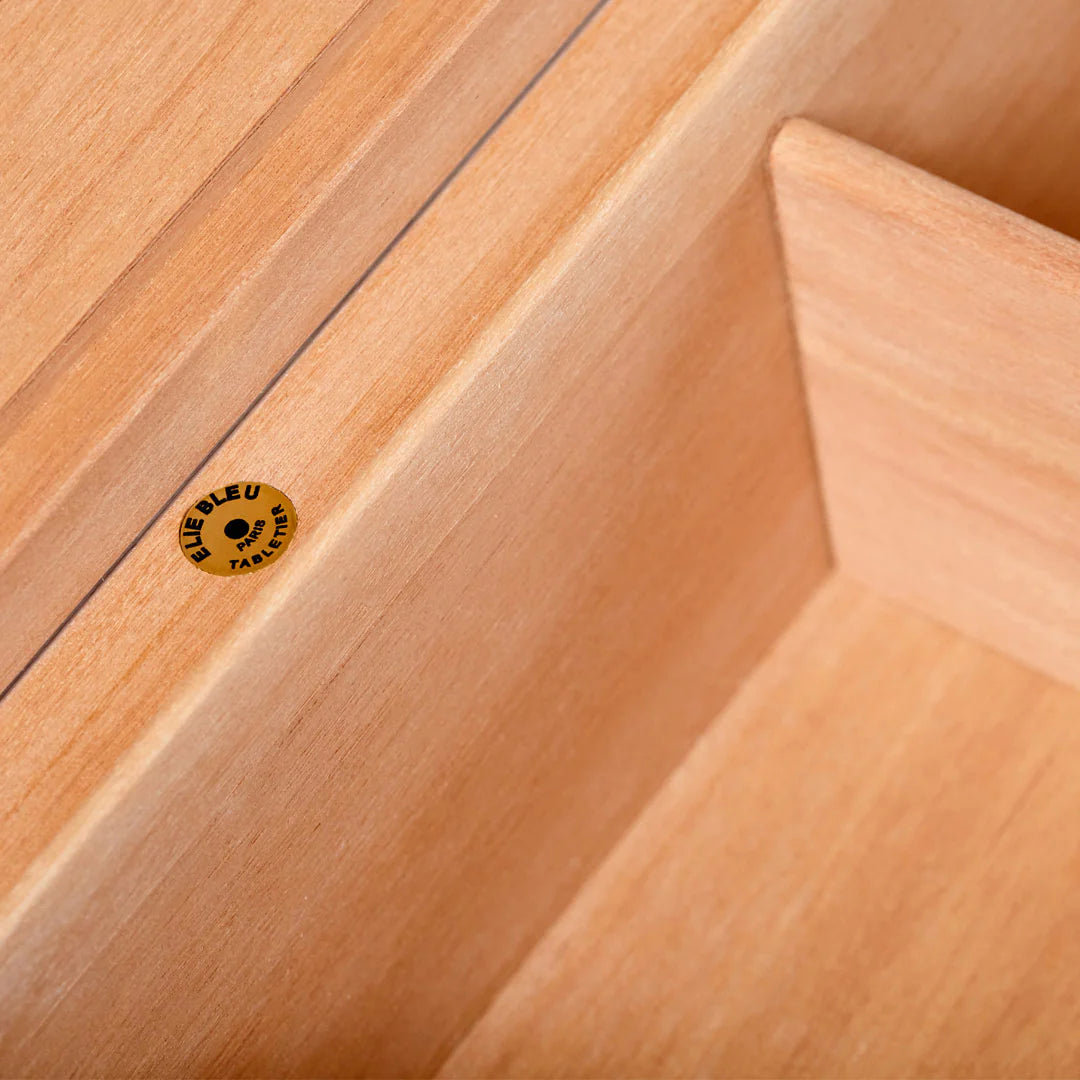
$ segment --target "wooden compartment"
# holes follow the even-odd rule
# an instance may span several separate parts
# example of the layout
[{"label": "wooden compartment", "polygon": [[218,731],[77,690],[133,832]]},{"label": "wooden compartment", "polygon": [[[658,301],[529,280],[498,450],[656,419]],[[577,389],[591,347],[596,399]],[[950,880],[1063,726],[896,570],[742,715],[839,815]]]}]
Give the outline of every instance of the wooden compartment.
[{"label": "wooden compartment", "polygon": [[[22,275],[5,285],[28,343],[0,408],[0,665],[8,682],[0,700],[0,1072],[5,1075],[698,1076],[1073,1075],[1080,1067],[1074,996],[1080,676],[1076,628],[1077,386],[1071,347],[1080,287],[1076,72],[1080,11],[1064,0],[1024,8],[1001,0],[610,0],[601,4],[377,1],[269,13],[262,46],[227,19],[161,71],[148,107],[121,77],[143,37],[98,52],[89,80],[117,111],[99,155],[58,165],[101,182],[128,139],[154,144],[141,174],[93,203],[110,220],[138,213],[171,151],[199,133],[194,80],[217,118],[136,237],[102,246],[96,225],[64,219],[44,166],[24,182],[47,209],[35,243],[66,229],[100,256],[86,282],[58,255],[49,287],[68,301],[40,319]],[[243,479],[275,484],[296,503],[300,527],[279,565],[233,579],[201,574],[177,550],[178,522],[199,496]],[[68,101],[83,84],[72,45],[29,36],[28,57],[54,56],[47,95]],[[142,0],[113,0],[85,14],[85,35],[102,42]],[[198,22],[193,15],[137,24],[159,56]],[[244,102],[211,104],[275,55],[280,63]],[[56,139],[69,129],[46,109],[34,129]]]},{"label": "wooden compartment", "polygon": [[1080,730],[1075,602],[1080,494],[1075,331],[1080,322],[1080,244],[806,120],[783,128],[772,151],[776,198],[836,568],[529,956],[442,1070],[445,1076],[656,1075],[868,1076],[1071,1075],[1080,1057],[1073,993],[1077,968]]}]

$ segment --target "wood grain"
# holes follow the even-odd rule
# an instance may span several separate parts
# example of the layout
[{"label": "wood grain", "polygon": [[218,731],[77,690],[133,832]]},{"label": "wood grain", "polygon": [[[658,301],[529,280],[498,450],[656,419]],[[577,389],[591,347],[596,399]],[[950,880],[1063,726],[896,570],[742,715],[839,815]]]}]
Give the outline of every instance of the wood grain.
[{"label": "wood grain", "polygon": [[1078,693],[841,578],[822,589],[532,954],[442,1071],[443,1077],[700,1076],[1073,1076],[1080,1060],[1076,973],[1080,959],[1075,869],[1080,850],[1075,772],[1080,764]]},{"label": "wood grain", "polygon": [[[0,686],[7,683],[110,567],[512,100],[586,15],[596,0],[565,0],[544,4],[497,0],[370,0],[338,34],[150,245],[52,352],[0,413],[0,620]],[[95,219],[114,229],[129,203],[95,209]],[[180,30],[167,21],[146,32],[167,38]],[[291,7],[310,34],[309,4]],[[46,188],[37,196],[55,208],[64,201]],[[218,161],[196,167],[200,183]],[[124,98],[114,89],[108,99],[119,108]],[[89,183],[80,165],[67,171]],[[70,225],[72,251],[82,242]],[[107,283],[88,274],[96,289]]]},{"label": "wood grain", "polygon": [[[712,105],[740,75],[737,67],[693,85],[745,10],[697,4],[674,19],[665,3],[610,7],[490,141],[176,503],[237,469],[275,481],[294,499],[302,525],[276,570],[224,582],[200,574],[177,557],[172,518],[153,529],[3,704],[3,740],[18,752],[5,780],[4,872],[9,884],[34,860],[7,903],[0,983],[3,1068],[16,1071],[375,1074],[431,1072],[825,571],[827,555],[800,392],[783,322],[767,321],[782,301],[761,178],[747,181],[769,113],[746,138],[741,166],[709,186],[726,117]],[[760,313],[752,361],[728,328],[749,284]]]},{"label": "wood grain", "polygon": [[0,406],[4,405],[197,190],[363,4],[362,0],[332,0],[315,5],[272,0],[257,4],[226,0],[156,3],[149,0],[112,0],[72,6],[60,0],[11,0],[0,6],[0,232]]},{"label": "wood grain", "polygon": [[[243,475],[263,475],[295,497],[302,524],[286,563],[246,579],[214,583],[178,560],[168,516],[150,530],[0,708],[0,735],[12,749],[2,788],[7,899],[0,967],[4,1066],[17,1070],[297,1073],[431,1072],[538,938],[824,568],[825,557],[779,267],[766,206],[761,152],[776,121],[794,111],[845,114],[847,124],[881,130],[884,145],[955,157],[951,167],[1007,200],[1066,216],[1075,200],[1055,170],[1078,110],[1062,86],[1075,58],[1080,15],[1073,5],[867,0],[663,3],[614,0],[174,503]],[[994,107],[993,138],[971,138],[972,86]],[[1002,166],[1023,148],[1027,172]]]},{"label": "wood grain", "polygon": [[772,157],[781,226],[832,535],[841,565],[867,582],[1075,686],[1080,680],[1080,440],[1076,422],[1080,391],[1075,349],[1080,313],[1080,244],[863,145],[808,123],[792,122],[778,137]]}]

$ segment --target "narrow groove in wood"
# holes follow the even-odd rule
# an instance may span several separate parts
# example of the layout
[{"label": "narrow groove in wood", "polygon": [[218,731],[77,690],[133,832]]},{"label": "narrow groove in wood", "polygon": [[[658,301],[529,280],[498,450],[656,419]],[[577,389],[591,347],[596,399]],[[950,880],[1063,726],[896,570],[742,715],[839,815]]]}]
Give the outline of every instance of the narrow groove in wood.
[{"label": "narrow groove in wood", "polygon": [[165,513],[193,478],[210,462],[246,419],[274,388],[341,310],[380,267],[403,239],[469,164],[550,70],[607,6],[611,0],[598,0],[585,17],[535,73],[455,166],[433,190],[414,213],[306,338],[239,415],[227,430],[166,499],[99,579],[78,602],[0,692],[1,704],[26,674],[44,654]]}]

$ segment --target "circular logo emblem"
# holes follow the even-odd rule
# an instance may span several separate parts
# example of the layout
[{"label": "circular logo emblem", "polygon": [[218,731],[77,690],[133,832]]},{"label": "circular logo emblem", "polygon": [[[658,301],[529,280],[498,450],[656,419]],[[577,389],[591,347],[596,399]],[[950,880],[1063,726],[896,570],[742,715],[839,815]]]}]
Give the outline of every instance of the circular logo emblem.
[{"label": "circular logo emblem", "polygon": [[241,482],[228,485],[207,494],[187,509],[180,522],[179,543],[184,556],[200,569],[216,575],[229,576],[252,572],[277,562],[287,547],[295,531],[297,518],[293,504],[283,492],[266,484]]}]

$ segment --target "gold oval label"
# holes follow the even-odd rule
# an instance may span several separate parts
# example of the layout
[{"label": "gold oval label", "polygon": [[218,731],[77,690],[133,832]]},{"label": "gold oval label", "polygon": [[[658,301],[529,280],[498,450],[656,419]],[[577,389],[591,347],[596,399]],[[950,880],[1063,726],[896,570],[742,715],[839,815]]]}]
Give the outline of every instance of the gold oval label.
[{"label": "gold oval label", "polygon": [[229,576],[256,571],[277,562],[288,546],[296,527],[296,514],[292,503],[282,491],[265,484],[241,481],[210,492],[190,506],[180,521],[179,540],[183,555],[200,569],[216,575]]}]

